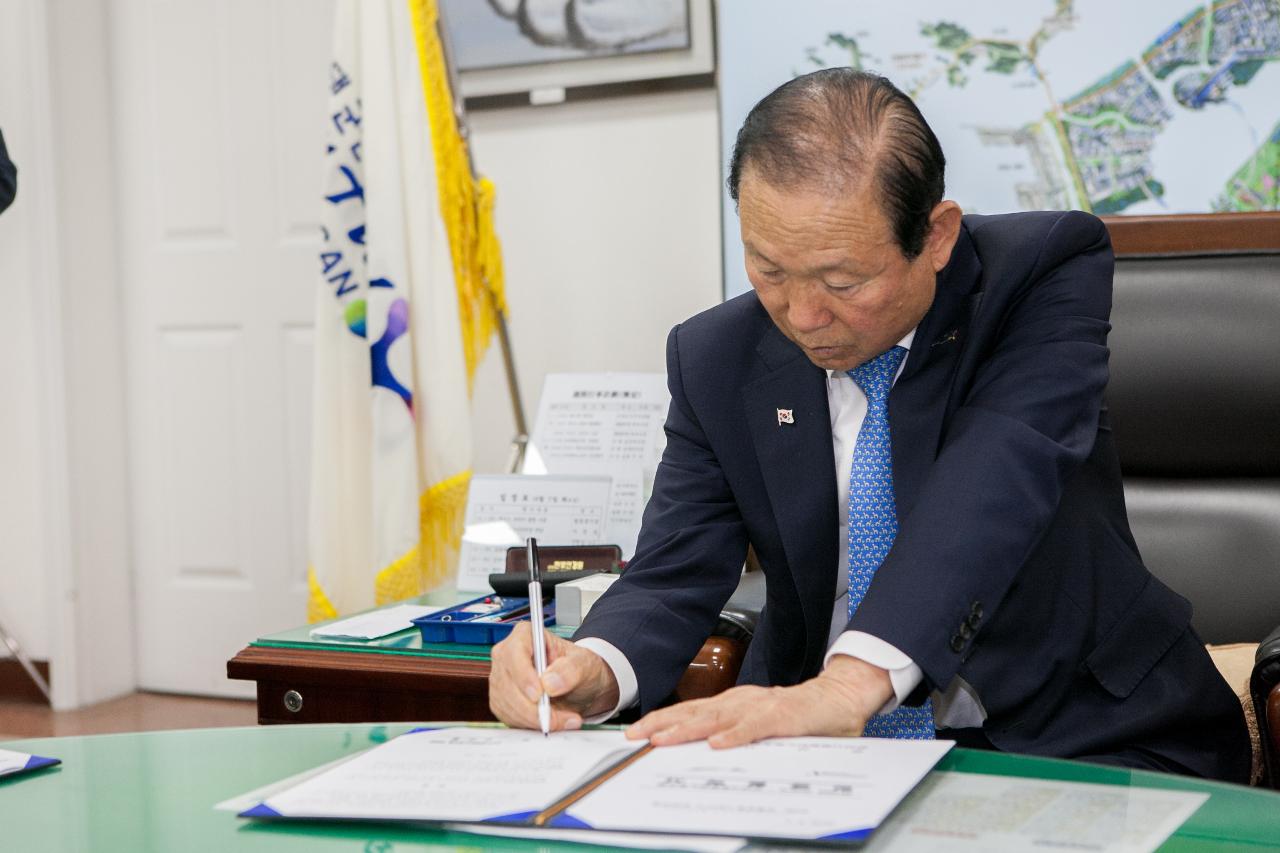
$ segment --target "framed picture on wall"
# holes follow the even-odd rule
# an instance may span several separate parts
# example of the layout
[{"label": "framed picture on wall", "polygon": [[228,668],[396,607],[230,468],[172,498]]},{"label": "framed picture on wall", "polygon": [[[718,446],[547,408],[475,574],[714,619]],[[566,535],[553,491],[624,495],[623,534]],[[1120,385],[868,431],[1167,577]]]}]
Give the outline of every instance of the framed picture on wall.
[{"label": "framed picture on wall", "polygon": [[[845,0],[790,0],[783,16],[774,0],[730,0],[717,5],[722,157],[727,164],[737,130],[753,104],[783,82],[823,67],[848,66],[885,75],[915,101],[937,135],[947,158],[947,195],[971,213],[996,213],[1043,209],[1081,209],[1105,218],[1117,255],[1280,251],[1280,5],[1274,0],[1126,0],[996,0],[966,4],[938,0],[853,4]],[[727,295],[747,290],[734,205],[725,197],[723,228]]]},{"label": "framed picture on wall", "polygon": [[603,96],[645,82],[680,80],[687,84],[712,85],[715,64],[711,0],[441,0],[441,16],[448,33],[453,64],[459,70],[461,91],[469,108],[497,103],[542,103],[563,101],[577,91]]}]

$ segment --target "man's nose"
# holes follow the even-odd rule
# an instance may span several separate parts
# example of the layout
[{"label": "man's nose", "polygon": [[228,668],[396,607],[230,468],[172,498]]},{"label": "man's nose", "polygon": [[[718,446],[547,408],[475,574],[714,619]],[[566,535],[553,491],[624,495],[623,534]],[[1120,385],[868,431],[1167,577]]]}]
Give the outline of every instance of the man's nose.
[{"label": "man's nose", "polygon": [[803,333],[817,331],[829,324],[831,316],[811,287],[803,285],[794,289],[788,304],[788,321],[794,332]]}]

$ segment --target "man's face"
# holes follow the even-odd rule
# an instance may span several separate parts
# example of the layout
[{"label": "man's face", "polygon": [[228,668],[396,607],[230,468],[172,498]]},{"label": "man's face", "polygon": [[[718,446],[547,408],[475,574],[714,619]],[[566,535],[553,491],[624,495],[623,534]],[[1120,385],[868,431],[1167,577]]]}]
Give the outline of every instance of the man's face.
[{"label": "man's face", "polygon": [[[758,178],[748,168],[739,185],[739,210],[747,274],[762,304],[778,328],[820,368],[846,371],[891,348],[919,323],[934,299],[936,275],[949,257],[956,236],[931,233],[920,256],[908,262],[895,242],[889,224],[865,183],[843,194],[810,189],[781,191]],[[959,229],[959,209],[951,202],[942,202],[931,217],[931,223],[940,216]]]}]

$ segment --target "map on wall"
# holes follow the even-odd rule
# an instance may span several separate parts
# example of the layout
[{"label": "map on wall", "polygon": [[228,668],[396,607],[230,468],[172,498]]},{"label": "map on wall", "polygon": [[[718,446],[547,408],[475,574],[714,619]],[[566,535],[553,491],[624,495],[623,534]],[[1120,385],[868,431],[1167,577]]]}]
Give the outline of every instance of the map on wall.
[{"label": "map on wall", "polygon": [[[914,98],[941,141],[948,160],[946,193],[969,212],[991,213],[1030,209],[1079,208],[1101,215],[1280,210],[1280,0],[1219,0],[1203,3],[1165,0],[997,0],[962,5],[946,0],[907,0],[892,4],[838,0],[792,0],[784,17],[770,0],[736,0],[720,4],[722,145],[726,165],[737,128],[754,102],[787,79],[823,67],[846,65],[882,73]],[[726,295],[746,290],[733,203],[725,198]]]}]

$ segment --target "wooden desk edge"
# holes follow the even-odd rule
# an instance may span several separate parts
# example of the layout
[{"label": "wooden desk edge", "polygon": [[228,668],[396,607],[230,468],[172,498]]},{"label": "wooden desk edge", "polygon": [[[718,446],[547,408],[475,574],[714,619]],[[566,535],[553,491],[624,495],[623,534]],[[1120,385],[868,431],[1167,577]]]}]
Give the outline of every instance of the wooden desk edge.
[{"label": "wooden desk edge", "polygon": [[[488,681],[491,665],[488,660],[433,657],[425,654],[405,655],[342,649],[248,645],[227,662],[228,678],[256,682],[259,723],[375,722],[434,719],[493,720],[488,704]],[[678,699],[704,698],[733,685],[742,661],[745,643],[713,635],[686,672],[676,690]]]},{"label": "wooden desk edge", "polygon": [[257,680],[278,674],[281,668],[287,668],[299,678],[312,677],[327,681],[336,674],[342,674],[344,682],[355,685],[388,679],[435,682],[442,678],[487,679],[490,669],[489,661],[337,650],[252,646],[243,649],[227,662],[227,674],[230,679]]},{"label": "wooden desk edge", "polygon": [[383,722],[436,719],[493,720],[488,707],[489,661],[311,648],[248,646],[227,662],[228,678],[255,681],[260,724]]}]

